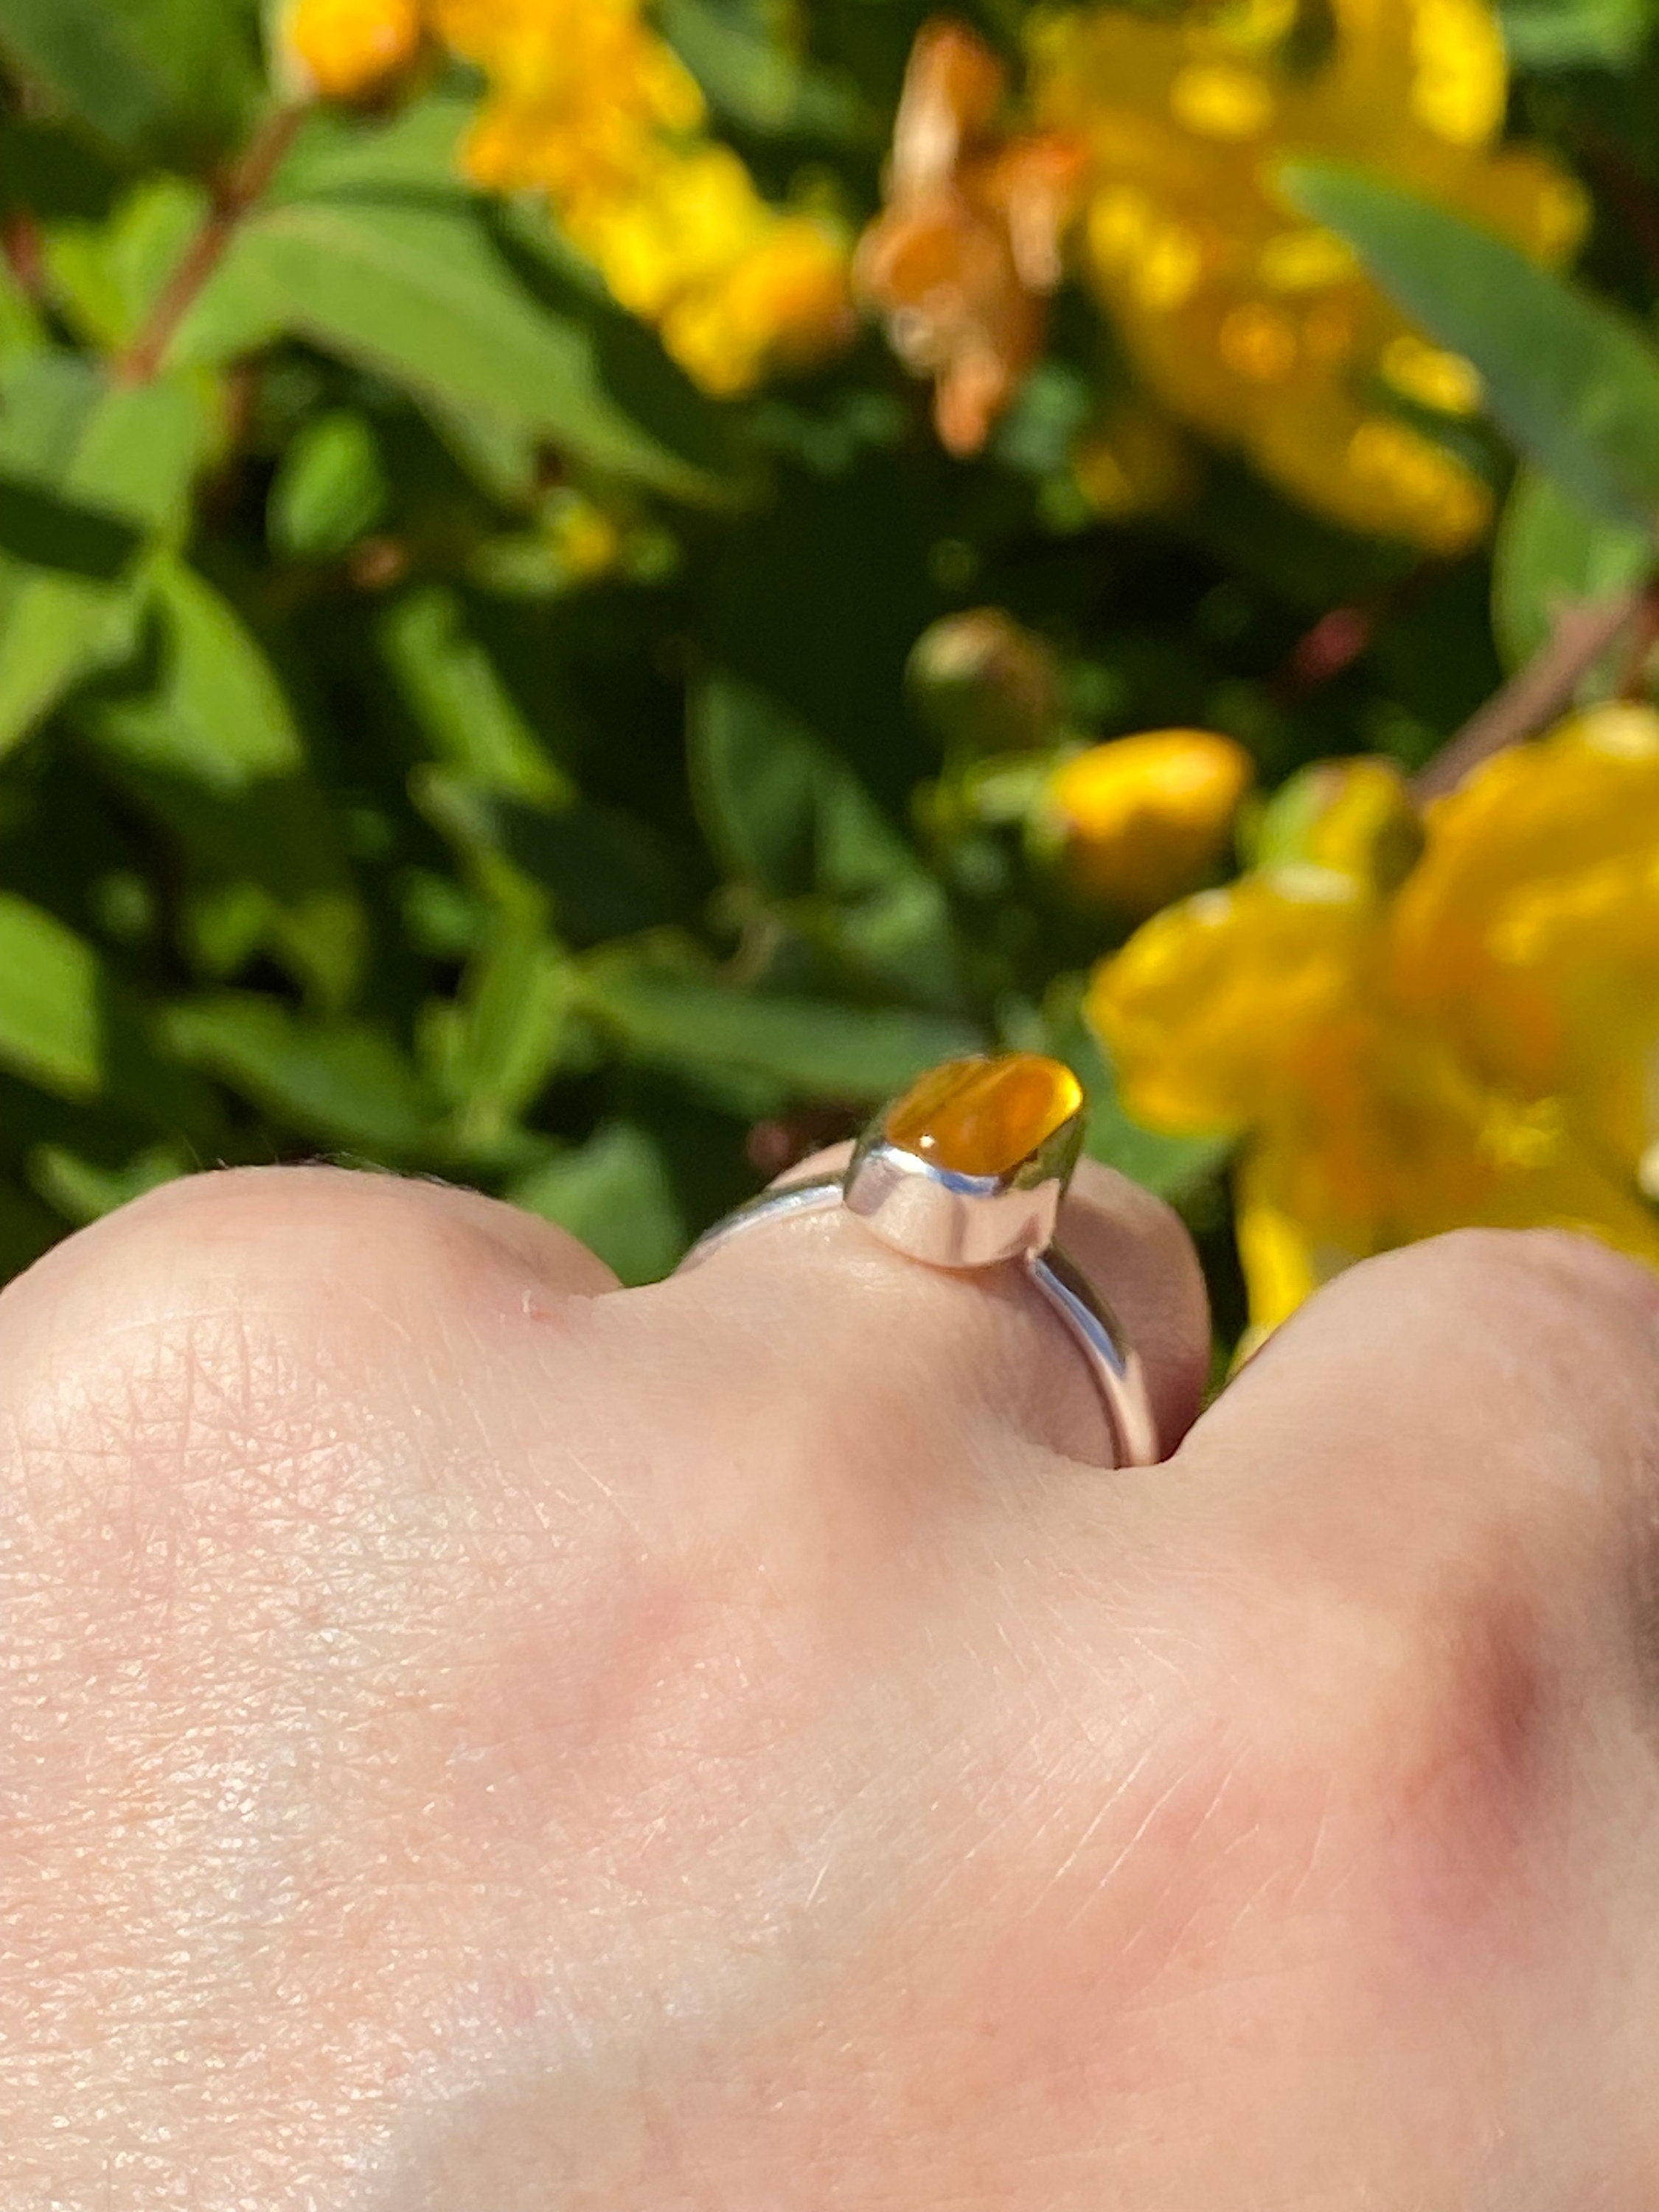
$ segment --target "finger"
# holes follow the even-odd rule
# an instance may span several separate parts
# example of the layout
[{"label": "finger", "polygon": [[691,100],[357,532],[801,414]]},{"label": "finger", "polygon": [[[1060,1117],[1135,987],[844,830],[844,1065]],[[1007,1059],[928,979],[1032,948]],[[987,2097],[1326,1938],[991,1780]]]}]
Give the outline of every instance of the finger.
[{"label": "finger", "polygon": [[142,1278],[156,1297],[171,1276],[194,1285],[216,1250],[232,1265],[249,1248],[261,1250],[272,1283],[295,1270],[308,1277],[331,1243],[346,1257],[374,1251],[394,1276],[399,1251],[406,1253],[410,1277],[422,1281],[434,1267],[469,1278],[494,1260],[506,1263],[501,1279],[522,1286],[526,1276],[553,1298],[597,1296],[618,1287],[614,1273],[574,1237],[534,1215],[478,1194],[430,1182],[313,1166],[239,1169],[188,1177],[164,1185],[65,1240],[19,1280],[10,1295],[33,1312],[82,1293],[102,1298],[111,1280],[108,1255],[118,1252],[120,1280]]},{"label": "finger", "polygon": [[[693,1274],[673,1279],[673,1301],[719,1299],[733,1329],[764,1328],[770,1343],[798,1346],[797,1364],[811,1366],[814,1391],[847,1395],[901,1389],[912,1412],[929,1407],[937,1435],[956,1428],[1012,1430],[1096,1465],[1104,1456],[1103,1413],[1092,1377],[1077,1345],[1018,1265],[962,1273],[927,1267],[889,1249],[852,1217],[834,1212],[764,1224],[716,1251]],[[1141,1354],[1163,1449],[1170,1449],[1193,1420],[1208,1367],[1208,1316],[1202,1273],[1186,1231],[1172,1211],[1124,1177],[1088,1160],[1080,1164],[1061,1211],[1058,1241],[1111,1308],[1124,1340]],[[780,1184],[841,1171],[849,1150],[842,1146],[799,1163]]]},{"label": "finger", "polygon": [[1553,1231],[1465,1231],[1388,1255],[1341,1275],[1270,1340],[1194,1426],[1181,1455],[1190,1486],[1225,1523],[1218,1540],[1237,1561],[1266,1558],[1282,1588],[1337,1588],[1373,1607],[1442,1608],[1447,1633],[1485,1589],[1553,1613],[1580,1651],[1610,1637],[1627,1659],[1635,1632],[1651,1639],[1654,1606],[1632,1595],[1654,1589],[1655,1527],[1659,1513],[1659,1284],[1648,1272],[1586,1240]]}]

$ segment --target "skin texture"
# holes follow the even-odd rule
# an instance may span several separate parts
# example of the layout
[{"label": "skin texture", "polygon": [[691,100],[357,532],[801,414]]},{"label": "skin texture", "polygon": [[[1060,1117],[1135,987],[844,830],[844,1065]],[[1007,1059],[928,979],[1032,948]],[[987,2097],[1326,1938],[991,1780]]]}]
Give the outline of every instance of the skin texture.
[{"label": "skin texture", "polygon": [[1193,1426],[1206,1350],[1200,1279],[1173,1217],[1103,1170],[1080,1177],[1066,1231],[1148,1352],[1171,1460],[1156,1470],[1102,1473],[1100,1418],[1074,1349],[1018,1280],[953,1279],[897,1258],[838,1216],[770,1226],[664,1285],[619,1293],[593,1256],[549,1227],[467,1194],[322,1169],[225,1173],[167,1188],[67,1243],[0,1297],[0,2191],[5,2212],[1640,2212],[1659,2195],[1659,1286],[1598,1249],[1556,1235],[1463,1234],[1355,1269],[1291,1322]]}]

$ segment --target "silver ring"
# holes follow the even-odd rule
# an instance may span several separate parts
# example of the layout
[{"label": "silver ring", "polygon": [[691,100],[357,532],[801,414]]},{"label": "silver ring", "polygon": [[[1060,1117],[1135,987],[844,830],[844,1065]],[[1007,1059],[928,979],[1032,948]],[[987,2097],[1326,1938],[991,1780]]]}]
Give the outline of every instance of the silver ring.
[{"label": "silver ring", "polygon": [[925,1264],[960,1272],[1018,1262],[1069,1330],[1093,1377],[1110,1430],[1114,1467],[1151,1465],[1158,1458],[1158,1442],[1142,1363],[1103,1298],[1054,1242],[1060,1204],[1080,1153],[1085,1120],[1081,1087],[1063,1065],[1030,1054],[945,1062],[881,1109],[865,1127],[844,1175],[811,1179],[768,1192],[721,1218],[695,1243],[680,1264],[689,1269],[756,1225],[842,1206],[886,1244]]}]

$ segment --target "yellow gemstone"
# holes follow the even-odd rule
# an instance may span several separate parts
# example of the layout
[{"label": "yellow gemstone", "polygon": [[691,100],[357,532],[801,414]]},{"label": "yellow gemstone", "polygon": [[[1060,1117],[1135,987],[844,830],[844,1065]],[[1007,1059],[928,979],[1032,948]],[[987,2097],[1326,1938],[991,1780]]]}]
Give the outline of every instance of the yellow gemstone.
[{"label": "yellow gemstone", "polygon": [[1083,1102],[1082,1088],[1072,1070],[1055,1060],[1030,1053],[948,1061],[921,1078],[889,1110],[883,1130],[889,1143],[953,1173],[987,1177],[1006,1174],[1036,1151],[1048,1138],[1079,1111]]}]

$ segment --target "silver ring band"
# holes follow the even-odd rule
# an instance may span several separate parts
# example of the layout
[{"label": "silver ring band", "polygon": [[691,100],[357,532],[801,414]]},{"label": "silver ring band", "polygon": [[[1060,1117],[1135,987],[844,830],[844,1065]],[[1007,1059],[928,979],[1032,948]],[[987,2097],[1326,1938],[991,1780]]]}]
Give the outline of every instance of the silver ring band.
[{"label": "silver ring band", "polygon": [[[925,1262],[961,1272],[1016,1259],[1069,1333],[1086,1362],[1107,1419],[1115,1467],[1150,1465],[1158,1458],[1158,1441],[1141,1358],[1127,1340],[1103,1298],[1052,1239],[1059,1204],[1081,1144],[1080,1109],[1045,1133],[1030,1152],[1011,1167],[990,1175],[959,1173],[892,1140],[889,1133],[898,1107],[885,1109],[865,1130],[845,1175],[808,1179],[764,1193],[718,1221],[689,1251],[680,1267],[694,1267],[752,1227],[843,1206],[884,1242]],[[981,1084],[1010,1061],[953,1063],[951,1067],[988,1071]]]}]

